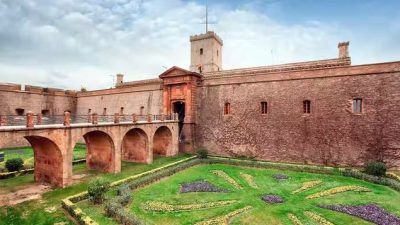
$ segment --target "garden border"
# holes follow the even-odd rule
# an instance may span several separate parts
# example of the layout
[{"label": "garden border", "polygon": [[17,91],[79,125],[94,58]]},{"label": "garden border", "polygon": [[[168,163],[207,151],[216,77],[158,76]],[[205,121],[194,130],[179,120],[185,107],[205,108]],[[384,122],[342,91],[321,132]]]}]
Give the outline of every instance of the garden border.
[{"label": "garden border", "polygon": [[[210,156],[206,159],[200,159],[195,156],[193,156],[186,159],[180,160],[155,169],[131,176],[127,178],[112,182],[110,186],[114,188],[120,187],[127,184],[131,190],[144,186],[180,171],[199,164],[218,164],[218,163],[236,166],[242,166],[267,169],[275,169],[322,174],[339,175],[351,177],[369,182],[386,186],[400,192],[400,182],[392,178],[386,177],[378,177],[362,173],[360,170],[347,168],[337,168],[324,166],[281,163],[265,161],[231,158],[214,156]],[[62,200],[62,207],[82,225],[96,225],[98,224],[88,216],[79,208],[74,204],[83,200],[88,199],[88,194],[86,191]],[[131,213],[124,210],[116,215],[114,212],[114,218],[127,225],[137,223],[128,223],[132,221],[141,222]],[[125,207],[123,203],[118,200],[112,206],[118,208]],[[129,200],[123,202],[129,202],[130,198]]]}]

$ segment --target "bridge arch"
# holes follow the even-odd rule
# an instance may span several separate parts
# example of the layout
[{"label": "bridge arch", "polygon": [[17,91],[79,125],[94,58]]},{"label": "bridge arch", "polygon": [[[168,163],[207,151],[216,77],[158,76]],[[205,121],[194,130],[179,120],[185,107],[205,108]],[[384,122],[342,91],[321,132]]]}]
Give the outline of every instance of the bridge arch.
[{"label": "bridge arch", "polygon": [[151,161],[150,157],[149,148],[149,141],[148,136],[145,131],[139,128],[134,128],[130,130],[124,135],[121,146],[122,150],[122,160],[128,161],[141,162],[146,162],[146,163]]},{"label": "bridge arch", "polygon": [[64,162],[62,153],[59,147],[51,140],[45,137],[39,136],[24,136],[31,145],[34,151],[34,178],[36,182],[43,183],[48,183],[52,185],[62,187],[67,185],[66,181],[63,177],[63,166]]},{"label": "bridge arch", "polygon": [[172,133],[170,129],[166,126],[162,126],[158,128],[157,129],[153,136],[153,154],[159,155],[168,156],[172,154],[172,149],[173,145],[172,141]]},{"label": "bridge arch", "polygon": [[110,135],[102,131],[94,130],[87,133],[83,135],[86,145],[87,149],[86,158],[86,163],[88,168],[106,172],[113,172],[114,165],[115,161],[115,147],[114,142]]}]

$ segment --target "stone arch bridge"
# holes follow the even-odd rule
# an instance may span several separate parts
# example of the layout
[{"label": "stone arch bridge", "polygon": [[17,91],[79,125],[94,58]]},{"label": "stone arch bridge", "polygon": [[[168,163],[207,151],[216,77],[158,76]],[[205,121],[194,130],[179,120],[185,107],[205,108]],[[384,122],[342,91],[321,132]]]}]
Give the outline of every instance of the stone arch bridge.
[{"label": "stone arch bridge", "polygon": [[172,156],[177,154],[179,150],[179,130],[178,121],[171,119],[171,120],[113,123],[88,124],[49,125],[44,125],[32,127],[0,127],[0,148],[4,147],[4,140],[16,140],[24,138],[33,146],[35,163],[34,166],[34,176],[36,182],[41,182],[48,183],[55,186],[64,187],[72,183],[72,173],[73,151],[76,144],[82,140],[86,143],[87,149],[86,163],[89,168],[111,173],[117,173],[121,171],[121,160],[147,163],[151,163],[153,159],[153,154],[158,154],[168,156]]}]

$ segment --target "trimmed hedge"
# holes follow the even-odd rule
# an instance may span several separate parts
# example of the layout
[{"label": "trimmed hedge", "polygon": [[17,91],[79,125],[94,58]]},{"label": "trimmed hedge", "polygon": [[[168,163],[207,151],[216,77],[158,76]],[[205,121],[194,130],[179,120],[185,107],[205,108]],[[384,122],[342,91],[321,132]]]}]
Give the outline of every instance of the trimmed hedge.
[{"label": "trimmed hedge", "polygon": [[33,173],[34,171],[34,169],[25,169],[25,170],[10,172],[0,173],[0,180],[2,179],[6,179],[14,177],[18,175],[19,176]]}]

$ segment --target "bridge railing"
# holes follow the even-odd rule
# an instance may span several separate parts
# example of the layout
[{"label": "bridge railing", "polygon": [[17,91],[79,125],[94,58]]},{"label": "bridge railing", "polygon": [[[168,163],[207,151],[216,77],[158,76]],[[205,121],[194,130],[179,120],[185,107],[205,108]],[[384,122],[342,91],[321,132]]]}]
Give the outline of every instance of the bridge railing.
[{"label": "bridge railing", "polygon": [[71,126],[71,124],[91,124],[130,123],[150,122],[163,121],[178,121],[178,114],[175,113],[170,115],[166,115],[162,114],[158,115],[151,115],[153,114],[144,115],[130,114],[132,115],[125,114],[103,115],[99,115],[95,113],[91,114],[83,115],[72,115],[68,112],[66,112],[62,115],[50,115],[34,114],[29,112],[25,115],[0,115],[0,127],[25,126],[28,128],[32,128],[38,125],[58,125]]}]

